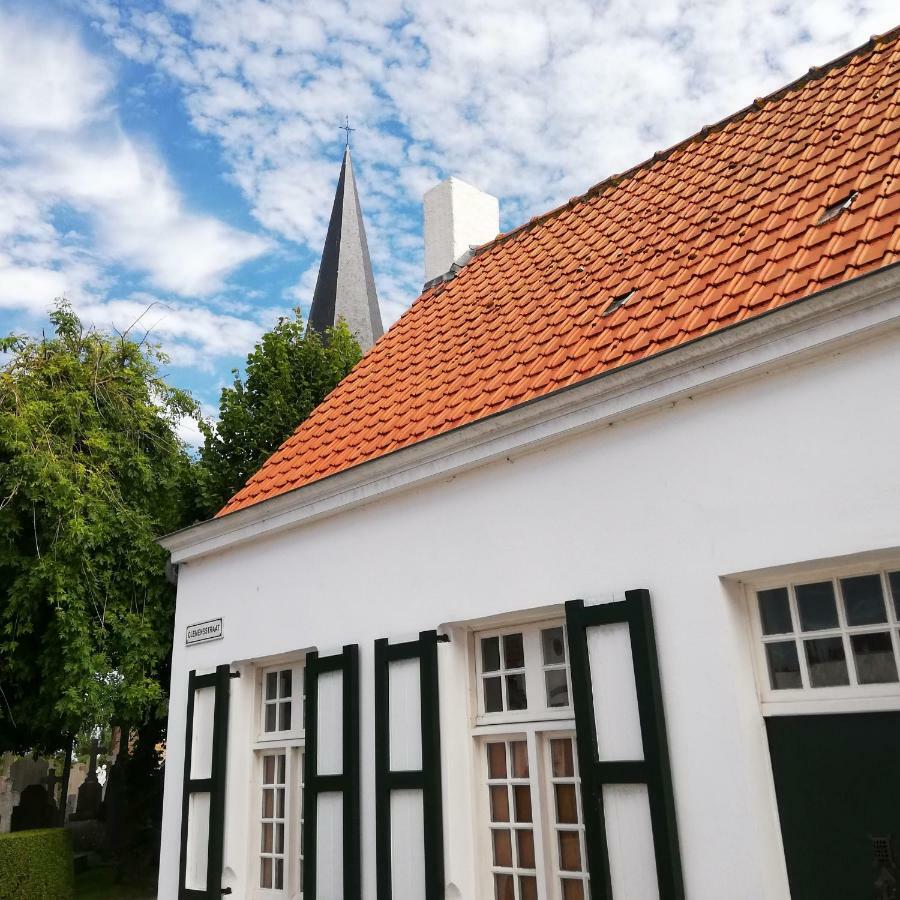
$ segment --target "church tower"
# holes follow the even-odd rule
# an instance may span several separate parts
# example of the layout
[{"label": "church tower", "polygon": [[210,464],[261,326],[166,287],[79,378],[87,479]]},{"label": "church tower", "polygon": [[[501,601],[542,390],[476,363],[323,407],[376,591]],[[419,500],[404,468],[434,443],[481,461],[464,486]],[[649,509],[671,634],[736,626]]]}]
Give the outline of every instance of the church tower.
[{"label": "church tower", "polygon": [[343,318],[365,353],[384,332],[376,292],[362,215],[348,142],[345,150],[309,317],[309,326],[322,334]]}]

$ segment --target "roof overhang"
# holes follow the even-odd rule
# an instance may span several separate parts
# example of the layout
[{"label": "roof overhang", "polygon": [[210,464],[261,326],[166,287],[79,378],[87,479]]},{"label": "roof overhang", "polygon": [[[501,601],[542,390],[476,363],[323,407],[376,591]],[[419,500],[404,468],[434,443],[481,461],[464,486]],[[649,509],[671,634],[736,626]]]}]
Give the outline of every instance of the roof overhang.
[{"label": "roof overhang", "polygon": [[893,264],[666,351],[583,381],[401,449],[227,515],[177,531],[159,540],[176,565],[326,517],[436,479],[444,479],[500,458],[517,455],[586,429],[611,424],[762,373],[794,364],[900,326],[900,264]]}]

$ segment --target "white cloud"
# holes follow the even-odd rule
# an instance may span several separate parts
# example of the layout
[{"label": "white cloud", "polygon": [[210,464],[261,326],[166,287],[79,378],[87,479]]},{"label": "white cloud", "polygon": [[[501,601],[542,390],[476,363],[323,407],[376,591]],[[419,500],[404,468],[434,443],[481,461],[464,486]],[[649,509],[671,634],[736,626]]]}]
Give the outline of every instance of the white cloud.
[{"label": "white cloud", "polygon": [[14,129],[66,131],[79,127],[102,112],[102,103],[112,85],[111,74],[105,65],[88,53],[75,36],[52,24],[43,24],[39,35],[34,34],[34,24],[25,19],[10,16],[4,20],[0,32],[0,129]]},{"label": "white cloud", "polygon": [[[271,241],[227,225],[215,217],[188,208],[158,152],[124,132],[109,96],[115,79],[111,67],[86,49],[75,32],[60,25],[47,26],[32,19],[7,17],[0,28],[0,308],[36,318],[44,315],[54,297],[68,295],[81,315],[103,328],[133,320],[150,301],[140,296],[117,300],[113,268],[144,274],[149,287],[185,297],[208,299],[237,267],[271,249]],[[177,349],[180,362],[209,369],[217,356],[243,354],[262,330],[254,317],[216,313],[198,302],[170,302],[158,324],[157,336]],[[166,16],[147,14],[141,24],[154,39],[168,37]],[[80,219],[75,231],[60,223],[71,220],[70,213]],[[135,47],[145,41],[134,34]]]}]

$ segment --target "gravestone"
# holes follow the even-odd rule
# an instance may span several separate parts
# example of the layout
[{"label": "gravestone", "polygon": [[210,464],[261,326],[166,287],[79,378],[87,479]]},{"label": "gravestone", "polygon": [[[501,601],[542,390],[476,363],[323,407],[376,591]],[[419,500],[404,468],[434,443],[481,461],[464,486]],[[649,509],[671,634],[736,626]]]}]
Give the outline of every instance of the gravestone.
[{"label": "gravestone", "polygon": [[44,787],[38,784],[33,784],[28,786],[22,791],[18,805],[12,810],[11,825],[11,831],[15,832],[33,829],[48,828],[53,826],[56,811],[54,806],[51,802]]},{"label": "gravestone", "polygon": [[97,778],[97,760],[100,750],[98,739],[92,738],[90,760],[86,779],[79,789],[77,803],[76,812],[72,819],[78,821],[97,818],[100,812],[103,796],[103,789]]},{"label": "gravestone", "polygon": [[56,787],[61,784],[63,779],[56,774],[56,769],[52,768],[47,776],[42,779],[42,783],[46,786],[48,793],[48,798],[57,810],[60,808],[56,800]]}]

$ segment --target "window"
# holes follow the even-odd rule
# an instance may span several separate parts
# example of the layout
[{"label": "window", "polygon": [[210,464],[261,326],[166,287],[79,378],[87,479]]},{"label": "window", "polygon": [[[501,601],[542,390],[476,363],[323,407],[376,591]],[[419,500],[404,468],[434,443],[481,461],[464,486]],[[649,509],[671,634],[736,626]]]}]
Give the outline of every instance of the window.
[{"label": "window", "polygon": [[476,662],[480,717],[493,720],[528,720],[552,710],[562,716],[571,716],[569,669],[564,625],[547,623],[527,627],[482,633],[476,636]]},{"label": "window", "polygon": [[278,737],[293,734],[302,729],[302,667],[295,665],[267,669],[262,672],[261,739]]},{"label": "window", "polygon": [[755,591],[755,615],[762,649],[763,691],[775,698],[789,691],[803,691],[831,696],[900,690],[900,571],[844,573],[834,578],[807,579]]},{"label": "window", "polygon": [[480,783],[480,844],[483,848],[480,900],[586,900],[589,896],[579,778],[576,757],[567,639],[564,623],[551,621],[475,634],[473,674],[477,697],[473,731]]},{"label": "window", "polygon": [[531,727],[526,733],[503,739],[486,738],[479,742],[485,776],[490,882],[487,895],[495,900],[536,900],[539,896],[554,900],[585,900],[589,895],[584,842],[584,830],[574,737],[572,733],[545,732]]},{"label": "window", "polygon": [[256,836],[252,845],[251,888],[250,896],[257,898],[285,898],[302,896],[303,863],[302,829],[303,805],[303,669],[301,663],[285,663],[259,670],[257,686],[259,731],[254,745],[255,783]]}]

